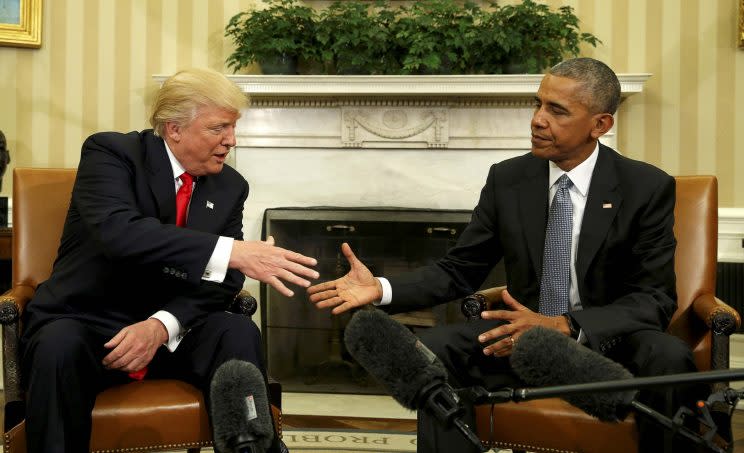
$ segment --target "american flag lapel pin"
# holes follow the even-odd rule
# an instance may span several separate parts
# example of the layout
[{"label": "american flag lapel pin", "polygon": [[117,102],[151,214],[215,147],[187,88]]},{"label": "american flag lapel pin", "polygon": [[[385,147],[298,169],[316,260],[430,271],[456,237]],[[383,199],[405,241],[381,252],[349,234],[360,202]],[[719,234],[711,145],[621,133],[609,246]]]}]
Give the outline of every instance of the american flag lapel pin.
[{"label": "american flag lapel pin", "polygon": [[613,207],[612,203],[608,202],[604,202],[602,205],[602,208],[605,209],[611,209]]},{"label": "american flag lapel pin", "polygon": [[212,209],[214,208],[214,204],[210,201],[206,201],[206,206],[208,209]]}]

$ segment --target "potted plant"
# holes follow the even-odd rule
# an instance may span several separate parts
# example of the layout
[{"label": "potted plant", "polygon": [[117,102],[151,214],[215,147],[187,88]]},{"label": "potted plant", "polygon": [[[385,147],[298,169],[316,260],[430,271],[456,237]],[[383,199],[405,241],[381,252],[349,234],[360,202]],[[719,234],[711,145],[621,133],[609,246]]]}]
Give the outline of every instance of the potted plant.
[{"label": "potted plant", "polygon": [[320,45],[319,53],[326,69],[330,72],[341,74],[373,74],[398,73],[397,47],[395,43],[395,12],[389,8],[388,2],[378,1],[372,6],[362,2],[341,1],[337,0],[320,13],[316,29],[317,40]]},{"label": "potted plant", "polygon": [[564,6],[555,11],[551,11],[549,5],[536,3],[532,0],[523,0],[522,3],[500,7],[492,3],[492,9],[482,14],[476,46],[482,50],[475,63],[475,71],[486,73],[538,73],[570,56],[578,56],[580,43],[586,43],[595,47],[601,41],[591,33],[582,33],[579,29],[579,20],[570,6]]},{"label": "potted plant", "polygon": [[461,74],[471,72],[471,55],[479,50],[472,45],[478,29],[477,19],[480,14],[480,9],[473,1],[466,1],[461,5],[450,0],[417,0],[409,7],[401,6],[397,36],[405,50],[402,62],[402,72],[408,74]]},{"label": "potted plant", "polygon": [[236,47],[234,52],[229,56],[226,63],[234,72],[255,62],[259,63],[264,73],[281,74],[297,74],[297,59],[314,59],[319,47],[315,39],[316,14],[313,9],[301,4],[296,0],[263,0],[267,7],[262,9],[255,9],[239,13],[232,17],[225,29],[225,35],[231,37]]},{"label": "potted plant", "polygon": [[[356,1],[336,1],[319,13],[295,0],[263,0],[267,7],[235,15],[226,27],[226,35],[232,38],[237,47],[226,63],[236,71],[257,60],[265,73],[271,72],[268,61],[280,59],[291,61],[318,62],[316,72],[343,74],[407,74],[538,73],[569,56],[578,56],[581,43],[596,46],[600,41],[594,35],[579,31],[579,21],[570,6],[563,6],[554,11],[547,5],[525,0],[521,3],[500,7],[493,1],[485,0],[485,8],[471,0],[418,0],[393,8],[384,0],[375,3]],[[294,74],[296,69],[284,69],[279,72]]]}]

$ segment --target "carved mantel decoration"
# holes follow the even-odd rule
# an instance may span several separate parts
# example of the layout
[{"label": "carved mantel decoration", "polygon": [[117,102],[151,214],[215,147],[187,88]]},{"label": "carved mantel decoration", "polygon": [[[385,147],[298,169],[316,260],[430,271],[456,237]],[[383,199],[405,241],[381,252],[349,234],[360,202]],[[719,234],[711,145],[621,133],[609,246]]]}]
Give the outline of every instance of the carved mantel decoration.
[{"label": "carved mantel decoration", "polygon": [[447,123],[448,111],[442,108],[435,109],[403,107],[369,108],[364,109],[343,107],[341,111],[343,120],[342,137],[343,146],[349,148],[360,148],[367,144],[378,144],[378,146],[399,147],[410,141],[424,142],[428,148],[446,148],[449,139]]}]

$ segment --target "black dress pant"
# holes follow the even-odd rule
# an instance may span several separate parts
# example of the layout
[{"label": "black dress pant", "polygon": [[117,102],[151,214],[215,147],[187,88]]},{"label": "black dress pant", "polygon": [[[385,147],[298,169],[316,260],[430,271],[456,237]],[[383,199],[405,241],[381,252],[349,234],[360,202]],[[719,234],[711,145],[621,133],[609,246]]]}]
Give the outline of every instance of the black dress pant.
[{"label": "black dress pant", "polygon": [[[44,325],[30,339],[24,339],[22,370],[23,381],[26,389],[26,432],[29,453],[77,453],[89,451],[91,428],[91,413],[98,393],[110,386],[131,381],[126,372],[105,369],[101,363],[109,350],[102,346],[111,338],[109,334],[103,334],[91,326],[74,319],[61,318]],[[236,359],[250,362],[263,370],[260,332],[252,319],[241,315],[224,312],[216,312],[208,315],[190,330],[173,353],[161,346],[148,368],[147,379],[167,378],[185,380],[203,391],[207,407],[211,407],[209,388],[213,374],[225,361]],[[274,451],[279,451],[279,442],[275,439]]]},{"label": "black dress pant", "polygon": [[[503,321],[478,320],[470,322],[436,327],[423,332],[420,338],[443,362],[449,373],[450,384],[454,387],[482,386],[491,391],[506,387],[516,388],[525,386],[512,371],[508,359],[485,356],[482,352],[483,347],[477,340],[478,335],[499,325]],[[653,376],[696,371],[690,348],[681,340],[668,334],[657,331],[648,330],[637,332],[627,337],[624,342],[616,347],[608,357],[622,364],[636,376]],[[422,453],[475,453],[479,451],[455,428],[446,429],[427,410],[418,410],[417,452]],[[672,387],[642,391],[636,399],[671,418],[681,405],[691,406],[696,399],[707,397],[707,386],[692,385],[683,387]],[[685,439],[678,437],[673,438],[670,432],[653,421],[637,415],[639,429],[641,453],[681,453],[697,451],[695,446]],[[468,407],[462,420],[472,427],[476,426],[473,407]]]}]

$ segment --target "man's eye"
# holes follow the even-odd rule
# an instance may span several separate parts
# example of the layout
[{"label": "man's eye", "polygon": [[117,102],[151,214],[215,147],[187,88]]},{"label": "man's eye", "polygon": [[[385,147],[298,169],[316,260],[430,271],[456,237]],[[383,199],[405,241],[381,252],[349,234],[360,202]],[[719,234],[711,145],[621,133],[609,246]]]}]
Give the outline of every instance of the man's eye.
[{"label": "man's eye", "polygon": [[223,126],[216,126],[210,128],[210,131],[216,134],[218,134],[222,132],[224,128]]}]

